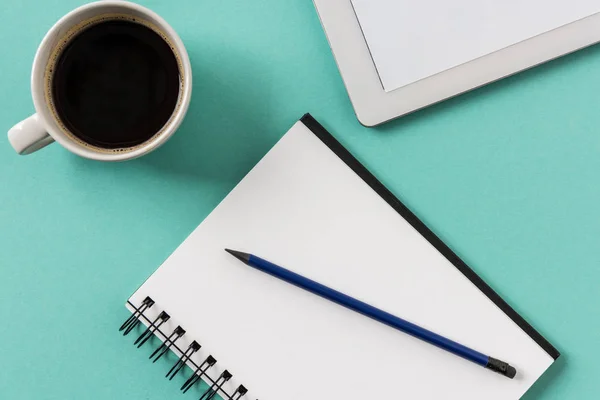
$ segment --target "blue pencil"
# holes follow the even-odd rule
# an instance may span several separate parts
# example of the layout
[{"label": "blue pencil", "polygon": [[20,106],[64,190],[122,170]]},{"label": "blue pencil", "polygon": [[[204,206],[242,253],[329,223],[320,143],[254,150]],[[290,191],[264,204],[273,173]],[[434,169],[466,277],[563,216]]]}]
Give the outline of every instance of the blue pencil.
[{"label": "blue pencil", "polygon": [[229,253],[248,265],[252,267],[331,301],[422,340],[493,371],[512,379],[516,374],[516,369],[505,362],[483,354],[428,330],[393,315],[307,278],[272,263],[254,255],[233,250],[224,249]]}]

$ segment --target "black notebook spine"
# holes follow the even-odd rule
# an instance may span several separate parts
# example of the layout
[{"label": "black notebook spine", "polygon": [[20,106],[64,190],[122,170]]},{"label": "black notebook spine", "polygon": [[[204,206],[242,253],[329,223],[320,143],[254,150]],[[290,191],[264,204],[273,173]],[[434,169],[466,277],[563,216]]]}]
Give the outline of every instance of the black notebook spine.
[{"label": "black notebook spine", "polygon": [[179,356],[177,361],[165,375],[170,381],[188,364],[194,369],[192,374],[185,382],[180,389],[184,394],[199,381],[204,381],[209,387],[201,396],[199,400],[213,400],[217,394],[225,400],[240,400],[248,391],[243,385],[239,385],[233,393],[228,393],[223,387],[233,376],[228,370],[224,370],[216,380],[210,377],[207,372],[218,362],[211,354],[198,365],[191,357],[201,348],[201,344],[193,340],[186,350],[179,347],[176,342],[187,333],[185,329],[179,325],[170,332],[161,327],[169,320],[170,316],[165,310],[161,310],[156,318],[150,319],[145,313],[156,304],[150,297],[146,297],[141,304],[137,306],[128,301],[128,305],[134,310],[132,314],[121,326],[119,330],[125,336],[132,332],[142,321],[148,327],[134,340],[134,345],[140,348],[154,335],[158,337],[162,342],[149,357],[154,362],[158,361],[162,356],[170,350]]}]

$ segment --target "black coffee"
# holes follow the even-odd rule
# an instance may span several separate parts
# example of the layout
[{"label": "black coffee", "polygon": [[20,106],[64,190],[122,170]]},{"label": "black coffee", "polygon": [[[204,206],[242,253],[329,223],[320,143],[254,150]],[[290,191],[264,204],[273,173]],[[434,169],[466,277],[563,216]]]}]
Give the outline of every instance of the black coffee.
[{"label": "black coffee", "polygon": [[112,149],[135,146],[148,140],[161,130],[176,108],[180,89],[180,82],[178,61],[171,47],[158,33],[141,24],[124,20],[110,20],[93,25],[76,36],[66,45],[54,67],[51,85],[55,111],[68,130],[83,141],[98,147]]}]

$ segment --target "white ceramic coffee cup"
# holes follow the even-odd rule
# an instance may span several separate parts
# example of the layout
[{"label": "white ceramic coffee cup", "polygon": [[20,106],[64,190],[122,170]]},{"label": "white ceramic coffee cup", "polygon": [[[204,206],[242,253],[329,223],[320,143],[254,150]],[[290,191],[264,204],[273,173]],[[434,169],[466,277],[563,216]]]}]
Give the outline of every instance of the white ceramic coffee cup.
[{"label": "white ceramic coffee cup", "polygon": [[[192,71],[188,55],[183,43],[172,27],[156,13],[140,5],[125,1],[104,0],[79,7],[63,17],[50,29],[40,44],[34,59],[31,77],[31,90],[36,113],[17,124],[8,133],[8,140],[18,154],[30,154],[56,141],[71,152],[86,158],[104,161],[120,161],[139,157],[156,149],[170,138],[182,122],[187,111],[191,97],[192,85]],[[96,17],[109,14],[124,15],[140,19],[151,24],[168,39],[180,61],[180,79],[182,84],[177,105],[173,114],[165,126],[153,138],[138,146],[120,151],[102,151],[91,146],[87,146],[65,132],[46,100],[46,69],[53,53],[67,34],[80,24]]]}]

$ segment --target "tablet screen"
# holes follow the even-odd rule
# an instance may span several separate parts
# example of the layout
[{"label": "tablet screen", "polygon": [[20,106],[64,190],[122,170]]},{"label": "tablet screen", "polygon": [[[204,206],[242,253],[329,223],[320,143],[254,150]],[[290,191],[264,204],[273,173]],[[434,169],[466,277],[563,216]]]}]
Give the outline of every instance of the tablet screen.
[{"label": "tablet screen", "polygon": [[351,0],[384,89],[388,92],[470,61],[591,15],[600,12],[600,1],[595,0],[380,0]]}]

